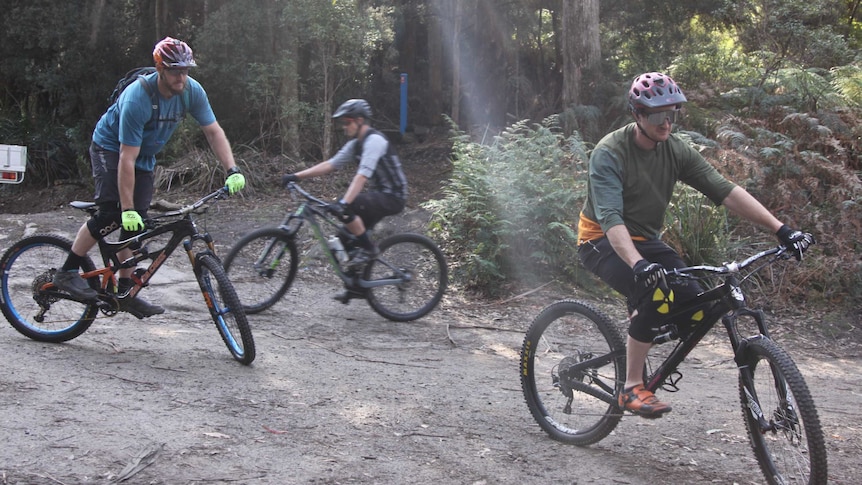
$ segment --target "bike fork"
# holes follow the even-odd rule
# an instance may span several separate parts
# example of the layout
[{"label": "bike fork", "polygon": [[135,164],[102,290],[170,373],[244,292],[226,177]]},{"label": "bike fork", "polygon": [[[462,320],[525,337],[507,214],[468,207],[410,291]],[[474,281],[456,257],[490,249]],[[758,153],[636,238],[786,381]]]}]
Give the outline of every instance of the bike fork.
[{"label": "bike fork", "polygon": [[743,385],[743,389],[746,397],[748,411],[756,421],[757,421],[762,434],[765,434],[766,432],[775,430],[775,425],[768,422],[763,412],[755,395],[751,391],[749,385]]}]

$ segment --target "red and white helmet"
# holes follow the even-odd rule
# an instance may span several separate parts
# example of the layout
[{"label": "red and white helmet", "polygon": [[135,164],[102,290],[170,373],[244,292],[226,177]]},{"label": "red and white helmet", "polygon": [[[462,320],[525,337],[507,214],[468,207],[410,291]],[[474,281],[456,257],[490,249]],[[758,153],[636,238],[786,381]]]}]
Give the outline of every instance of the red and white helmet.
[{"label": "red and white helmet", "polygon": [[642,74],[636,77],[632,83],[628,96],[630,109],[634,112],[642,108],[654,108],[675,105],[680,105],[687,100],[678,85],[668,76],[658,72],[651,72]]},{"label": "red and white helmet", "polygon": [[170,37],[166,37],[155,45],[153,53],[153,57],[156,67],[173,68],[185,68],[196,67],[192,49],[184,42]]}]

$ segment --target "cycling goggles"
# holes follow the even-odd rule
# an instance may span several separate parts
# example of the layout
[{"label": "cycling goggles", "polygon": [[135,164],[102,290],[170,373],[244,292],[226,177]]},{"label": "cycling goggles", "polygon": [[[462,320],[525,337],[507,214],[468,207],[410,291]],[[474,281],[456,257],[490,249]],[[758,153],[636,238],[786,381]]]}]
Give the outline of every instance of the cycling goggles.
[{"label": "cycling goggles", "polygon": [[658,112],[648,113],[642,111],[641,115],[645,117],[648,123],[655,126],[659,126],[664,124],[665,120],[668,120],[671,124],[675,123],[677,119],[681,117],[681,114],[679,110],[667,110]]}]

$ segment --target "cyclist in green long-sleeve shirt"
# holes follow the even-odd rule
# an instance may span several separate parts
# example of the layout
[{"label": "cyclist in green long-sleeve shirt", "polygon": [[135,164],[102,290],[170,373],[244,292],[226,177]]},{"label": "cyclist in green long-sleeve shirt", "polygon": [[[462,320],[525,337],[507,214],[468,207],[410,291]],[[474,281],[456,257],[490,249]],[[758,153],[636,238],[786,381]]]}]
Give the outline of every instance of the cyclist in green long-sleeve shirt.
[{"label": "cyclist in green long-sleeve shirt", "polygon": [[[683,182],[701,192],[717,205],[723,205],[734,214],[774,232],[782,243],[796,249],[797,259],[814,239],[785,225],[744,189],[725,179],[693,147],[670,132],[686,98],[675,82],[663,73],[651,72],[635,77],[628,94],[629,106],[634,122],[605,136],[592,152],[589,163],[588,194],[579,222],[578,251],[582,265],[626,297],[631,315],[627,344],[627,376],[623,391],[618,398],[619,407],[645,417],[658,417],[671,410],[671,406],[658,400],[643,384],[643,368],[656,331],[650,324],[659,313],[667,313],[669,304],[693,297],[701,289],[696,283],[665,285],[663,270],[685,266],[684,261],[672,248],[660,240],[666,210],[677,182]],[[657,289],[662,299],[654,302]]]}]

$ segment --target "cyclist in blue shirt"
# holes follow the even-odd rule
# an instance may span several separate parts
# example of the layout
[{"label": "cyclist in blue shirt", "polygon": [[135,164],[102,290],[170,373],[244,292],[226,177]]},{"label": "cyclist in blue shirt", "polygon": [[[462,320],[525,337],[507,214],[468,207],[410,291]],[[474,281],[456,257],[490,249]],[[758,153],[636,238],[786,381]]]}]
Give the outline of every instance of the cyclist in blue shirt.
[{"label": "cyclist in blue shirt", "polygon": [[[199,83],[189,76],[189,69],[196,66],[192,50],[185,42],[168,37],[155,44],[153,55],[156,72],[128,85],[97,123],[89,150],[95,185],[95,200],[99,208],[97,215],[85,223],[79,230],[63,268],[55,274],[53,284],[81,301],[95,300],[98,293],[79,276],[79,268],[88,251],[102,238],[120,228],[120,239],[131,237],[145,228],[143,222],[153,197],[155,157],[164,147],[187,112],[198,122],[211,148],[227,173],[226,184],[231,195],[244,187],[246,181],[236,165],[228,139],[215,117],[205,91]],[[134,268],[120,269],[118,285],[119,309],[141,318],[163,313],[164,308],[137,297],[125,297],[133,285],[131,277]],[[121,259],[131,257],[131,250],[119,254]]]}]

